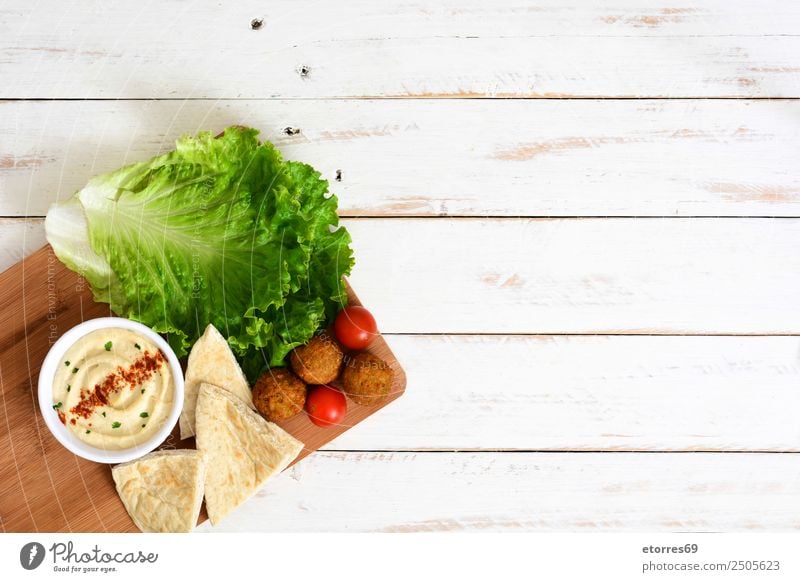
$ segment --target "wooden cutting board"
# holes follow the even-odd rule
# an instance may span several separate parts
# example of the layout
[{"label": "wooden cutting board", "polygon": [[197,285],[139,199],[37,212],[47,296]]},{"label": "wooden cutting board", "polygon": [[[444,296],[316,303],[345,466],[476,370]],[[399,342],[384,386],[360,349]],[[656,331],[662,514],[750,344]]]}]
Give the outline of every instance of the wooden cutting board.
[{"label": "wooden cutting board", "polygon": [[[51,435],[40,414],[37,395],[39,369],[51,345],[66,331],[84,320],[112,315],[107,304],[96,304],[85,281],[62,264],[49,246],[45,246],[0,275],[0,416],[0,532],[131,532],[138,531],[126,512],[115,490],[109,465],[95,463],[78,457],[66,450]],[[348,414],[341,425],[324,429],[314,426],[303,412],[280,425],[304,443],[305,447],[296,462],[316,450],[404,393],[406,377],[383,338],[379,336],[368,349],[385,360],[395,371],[394,384],[390,398],[378,407],[363,407],[348,401]],[[161,448],[194,447],[194,440],[179,441],[177,427]],[[350,304],[360,304],[356,296],[348,286]]]}]

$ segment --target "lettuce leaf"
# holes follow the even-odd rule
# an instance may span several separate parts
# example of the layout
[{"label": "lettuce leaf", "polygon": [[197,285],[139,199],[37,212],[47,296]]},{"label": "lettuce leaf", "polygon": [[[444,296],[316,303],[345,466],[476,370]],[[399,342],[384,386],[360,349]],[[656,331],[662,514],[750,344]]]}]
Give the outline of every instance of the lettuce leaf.
[{"label": "lettuce leaf", "polygon": [[255,129],[233,126],[215,139],[210,132],[178,139],[175,151],[95,177],[69,200],[51,206],[45,222],[47,238],[60,260],[87,280],[97,301],[107,302],[117,315],[137,320],[166,335],[178,355],[184,355],[210,322],[227,337],[232,348],[245,362],[251,378],[267,366],[281,365],[290,350],[305,342],[347,302],[342,276],[349,274],[354,261],[347,230],[338,226],[337,197],[328,194],[328,185],[312,167],[298,162],[285,162],[269,142],[259,143]]}]

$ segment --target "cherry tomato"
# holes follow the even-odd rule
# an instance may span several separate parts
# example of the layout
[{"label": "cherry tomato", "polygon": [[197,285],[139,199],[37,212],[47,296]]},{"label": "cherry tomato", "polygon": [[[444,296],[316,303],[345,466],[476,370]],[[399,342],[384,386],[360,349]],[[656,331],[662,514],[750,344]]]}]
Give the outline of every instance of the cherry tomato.
[{"label": "cherry tomato", "polygon": [[343,419],[346,413],[347,405],[345,395],[339,390],[333,387],[326,385],[314,386],[309,391],[306,400],[305,407],[310,420],[319,427],[327,427],[339,424]]},{"label": "cherry tomato", "polygon": [[377,326],[374,318],[368,310],[361,306],[349,306],[339,312],[334,323],[334,330],[337,338],[345,347],[355,350],[360,350],[365,349],[378,334]]}]

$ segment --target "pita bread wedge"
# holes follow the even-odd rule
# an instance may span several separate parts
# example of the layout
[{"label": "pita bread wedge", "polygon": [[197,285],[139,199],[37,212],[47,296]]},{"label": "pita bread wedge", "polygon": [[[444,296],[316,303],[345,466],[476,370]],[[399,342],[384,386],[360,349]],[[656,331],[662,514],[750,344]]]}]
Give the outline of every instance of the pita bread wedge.
[{"label": "pita bread wedge", "polygon": [[184,400],[180,423],[181,440],[195,435],[195,414],[197,398],[200,384],[204,382],[218,386],[231,392],[252,408],[252,395],[249,385],[226,340],[213,325],[209,324],[204,333],[193,346],[189,355],[185,378]]},{"label": "pita bread wedge", "polygon": [[115,466],[111,471],[119,495],[128,513],[138,528],[144,533],[162,533],[191,532],[196,525],[203,497],[205,470],[204,458],[199,451],[186,449],[153,452],[137,460]]},{"label": "pita bread wedge", "polygon": [[208,467],[205,483],[206,507],[211,523],[216,525],[229,513],[255,493],[272,476],[286,468],[303,449],[303,444],[275,424],[267,421],[230,393],[205,383],[200,386],[197,407],[197,448],[205,455]]}]

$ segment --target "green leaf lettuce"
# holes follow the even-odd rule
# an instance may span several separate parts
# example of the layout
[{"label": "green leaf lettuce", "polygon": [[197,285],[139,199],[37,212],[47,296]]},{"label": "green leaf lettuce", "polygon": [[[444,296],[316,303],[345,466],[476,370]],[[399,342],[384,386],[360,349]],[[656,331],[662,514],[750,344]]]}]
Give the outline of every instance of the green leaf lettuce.
[{"label": "green leaf lettuce", "polygon": [[281,365],[289,350],[304,343],[347,302],[342,276],[349,274],[353,264],[349,232],[338,226],[337,197],[327,194],[328,185],[312,167],[298,162],[285,162],[269,142],[259,143],[255,129],[233,126],[216,139],[209,132],[178,139],[175,151],[95,177],[69,200],[51,206],[45,222],[47,238],[60,260],[87,280],[97,301],[107,302],[117,315],[137,320],[166,335],[178,355],[184,355],[210,322],[220,330],[241,359],[251,378],[267,366]]}]

